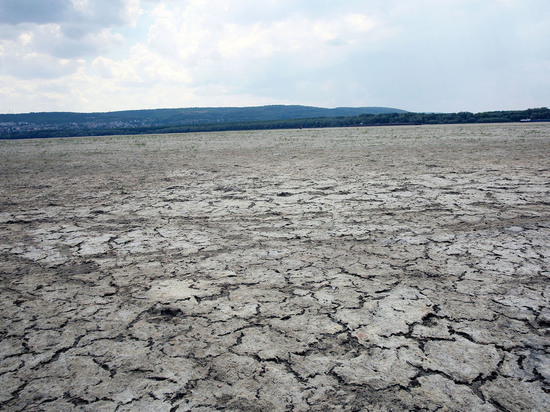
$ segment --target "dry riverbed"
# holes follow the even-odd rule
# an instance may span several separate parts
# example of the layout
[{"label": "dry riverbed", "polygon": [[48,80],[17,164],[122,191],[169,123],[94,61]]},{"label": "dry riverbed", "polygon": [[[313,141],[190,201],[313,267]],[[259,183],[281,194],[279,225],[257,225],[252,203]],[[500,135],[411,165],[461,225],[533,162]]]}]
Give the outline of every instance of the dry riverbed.
[{"label": "dry riverbed", "polygon": [[64,410],[100,411],[271,410],[408,410],[549,411],[550,399],[550,124],[426,126],[241,132],[9,141],[0,141],[0,409],[13,411]]}]

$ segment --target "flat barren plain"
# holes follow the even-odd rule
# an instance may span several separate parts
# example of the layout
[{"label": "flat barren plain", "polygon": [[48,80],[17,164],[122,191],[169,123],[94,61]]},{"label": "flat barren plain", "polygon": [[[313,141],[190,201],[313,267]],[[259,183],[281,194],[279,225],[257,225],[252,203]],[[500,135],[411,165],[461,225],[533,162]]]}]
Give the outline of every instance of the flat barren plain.
[{"label": "flat barren plain", "polygon": [[0,409],[12,411],[208,411],[212,410],[303,411],[404,411],[550,411],[550,123],[522,124],[376,127],[0,141]]}]

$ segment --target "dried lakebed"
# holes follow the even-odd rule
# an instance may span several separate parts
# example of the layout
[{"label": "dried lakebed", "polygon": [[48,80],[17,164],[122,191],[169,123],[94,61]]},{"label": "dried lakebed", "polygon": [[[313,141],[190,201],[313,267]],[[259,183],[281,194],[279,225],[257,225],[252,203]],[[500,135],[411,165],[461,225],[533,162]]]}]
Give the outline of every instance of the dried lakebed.
[{"label": "dried lakebed", "polygon": [[0,409],[7,410],[203,411],[219,409],[242,410],[407,410],[550,411],[550,124],[533,124],[437,126],[272,131],[11,141],[0,141],[0,317]]}]

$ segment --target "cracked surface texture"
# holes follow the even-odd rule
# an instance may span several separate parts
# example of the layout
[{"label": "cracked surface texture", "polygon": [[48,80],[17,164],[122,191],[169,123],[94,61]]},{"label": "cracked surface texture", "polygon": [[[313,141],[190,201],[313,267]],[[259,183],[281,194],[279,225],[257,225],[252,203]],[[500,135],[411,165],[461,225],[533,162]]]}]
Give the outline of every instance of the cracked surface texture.
[{"label": "cracked surface texture", "polygon": [[550,411],[550,124],[530,124],[427,126],[271,131],[10,141],[0,141],[0,408],[4,410],[158,411],[257,410],[407,410]]}]

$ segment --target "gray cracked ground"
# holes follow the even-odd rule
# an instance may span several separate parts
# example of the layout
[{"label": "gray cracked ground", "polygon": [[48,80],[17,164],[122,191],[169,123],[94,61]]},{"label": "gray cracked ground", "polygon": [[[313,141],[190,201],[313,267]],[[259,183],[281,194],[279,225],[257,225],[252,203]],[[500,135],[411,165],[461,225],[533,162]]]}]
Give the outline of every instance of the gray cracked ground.
[{"label": "gray cracked ground", "polygon": [[1,299],[0,304],[0,407],[4,410],[142,410],[171,411],[227,409],[238,410],[405,410],[550,411],[550,283],[550,128],[548,124],[517,125],[435,126],[245,132],[203,134],[10,141],[1,141],[0,226]]}]

